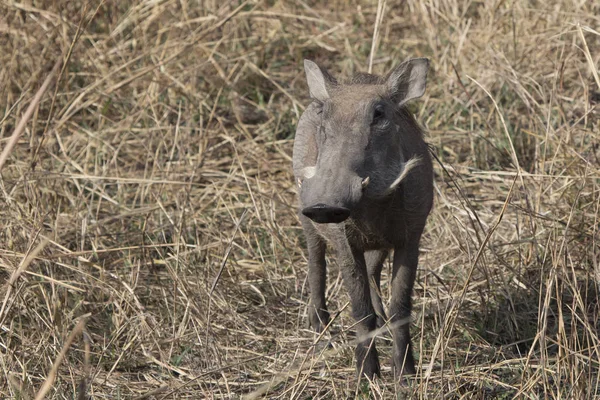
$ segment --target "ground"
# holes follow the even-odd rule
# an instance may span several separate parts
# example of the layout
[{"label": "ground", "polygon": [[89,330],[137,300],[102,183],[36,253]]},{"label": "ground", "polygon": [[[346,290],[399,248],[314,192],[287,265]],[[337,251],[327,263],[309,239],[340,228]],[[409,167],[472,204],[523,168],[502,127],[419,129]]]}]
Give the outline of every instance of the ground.
[{"label": "ground", "polygon": [[[0,4],[0,199],[0,398],[102,399],[255,398],[283,399],[412,398],[486,399],[523,398],[591,399],[600,396],[599,284],[600,148],[600,77],[600,3],[592,1],[477,0],[317,1],[306,0],[220,1],[157,0],[71,2],[26,0]],[[383,367],[382,377],[372,382],[356,381],[353,356],[353,323],[335,257],[329,256],[328,300],[334,320],[330,331],[319,337],[306,328],[307,285],[304,241],[297,215],[291,158],[296,122],[309,101],[302,65],[304,58],[313,59],[339,78],[371,70],[382,74],[409,57],[429,57],[431,65],[426,95],[411,106],[435,157],[435,205],[423,236],[411,327],[418,363],[417,376],[396,383],[391,375],[389,334],[377,339]],[[382,294],[388,299],[389,262],[384,271]]]}]

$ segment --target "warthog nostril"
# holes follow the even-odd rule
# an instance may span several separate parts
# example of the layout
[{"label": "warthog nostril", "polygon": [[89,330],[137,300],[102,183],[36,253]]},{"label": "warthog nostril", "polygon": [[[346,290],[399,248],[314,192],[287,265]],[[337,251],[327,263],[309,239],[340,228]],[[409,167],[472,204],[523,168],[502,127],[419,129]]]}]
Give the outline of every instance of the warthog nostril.
[{"label": "warthog nostril", "polygon": [[324,204],[317,204],[312,206],[304,208],[302,211],[303,214],[315,222],[320,223],[339,223],[347,219],[350,214],[350,210],[346,208],[342,207],[329,206]]}]

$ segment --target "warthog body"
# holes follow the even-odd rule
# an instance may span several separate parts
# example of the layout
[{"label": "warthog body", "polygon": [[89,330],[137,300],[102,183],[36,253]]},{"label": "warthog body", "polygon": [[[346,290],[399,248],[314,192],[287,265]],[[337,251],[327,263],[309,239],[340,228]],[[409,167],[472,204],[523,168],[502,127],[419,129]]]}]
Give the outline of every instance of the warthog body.
[{"label": "warthog body", "polygon": [[[327,241],[335,249],[345,285],[351,299],[352,313],[357,322],[357,335],[360,339],[356,349],[357,369],[369,377],[380,373],[377,349],[368,334],[386,322],[390,324],[394,341],[393,355],[394,371],[398,375],[415,373],[415,369],[409,333],[411,298],[418,262],[419,243],[433,200],[431,160],[419,126],[404,105],[409,101],[421,97],[425,90],[428,60],[420,58],[404,62],[384,77],[360,73],[342,85],[313,62],[305,60],[305,70],[312,101],[299,120],[293,151],[293,168],[299,189],[300,217],[308,246],[308,276],[310,289],[309,324],[319,332],[330,322],[325,300],[326,278],[325,250]],[[387,318],[382,304],[379,287],[383,263],[390,250],[394,251],[390,304]]]}]

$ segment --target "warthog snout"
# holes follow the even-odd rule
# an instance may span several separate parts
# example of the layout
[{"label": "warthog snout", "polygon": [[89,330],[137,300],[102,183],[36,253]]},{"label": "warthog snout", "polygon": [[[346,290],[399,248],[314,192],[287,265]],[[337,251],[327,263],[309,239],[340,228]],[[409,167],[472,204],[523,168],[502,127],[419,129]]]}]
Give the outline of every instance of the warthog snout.
[{"label": "warthog snout", "polygon": [[325,204],[320,203],[312,206],[307,207],[302,210],[302,213],[313,221],[317,223],[338,223],[342,222],[347,219],[350,215],[350,209],[343,207],[330,206]]},{"label": "warthog snout", "polygon": [[316,167],[305,169],[304,179],[300,179],[299,184],[303,207],[301,210],[303,215],[320,224],[329,223],[340,223],[346,220],[363,199],[363,193],[368,181],[358,176],[345,161],[340,152],[330,151],[327,156],[322,158]]}]

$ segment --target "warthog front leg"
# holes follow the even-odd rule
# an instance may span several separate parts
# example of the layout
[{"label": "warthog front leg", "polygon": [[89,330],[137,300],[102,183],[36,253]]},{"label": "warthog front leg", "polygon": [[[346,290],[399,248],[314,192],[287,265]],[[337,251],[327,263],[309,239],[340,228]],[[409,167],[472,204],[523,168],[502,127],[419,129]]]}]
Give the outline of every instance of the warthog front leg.
[{"label": "warthog front leg", "polygon": [[401,248],[396,248],[394,252],[392,284],[392,296],[389,311],[391,318],[392,329],[394,342],[393,349],[393,359],[395,375],[400,377],[404,375],[414,374],[416,372],[409,329],[412,304],[411,299],[417,269],[418,259],[418,241],[412,242]]},{"label": "warthog front leg", "polygon": [[355,352],[357,363],[357,373],[361,373],[370,378],[380,374],[380,369],[377,350],[374,342],[375,338],[368,335],[376,329],[376,315],[372,305],[366,264],[363,251],[351,247],[345,238],[336,243],[336,248],[344,282],[350,296],[352,309],[352,315],[357,322],[356,326],[358,342]]},{"label": "warthog front leg", "polygon": [[301,219],[307,243],[308,253],[308,277],[310,292],[310,304],[308,308],[308,318],[309,324],[316,332],[320,333],[326,327],[330,320],[330,316],[327,310],[325,294],[326,288],[326,263],[325,258],[326,248],[326,244],[324,240],[316,231],[310,220],[302,215]]}]

